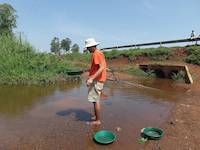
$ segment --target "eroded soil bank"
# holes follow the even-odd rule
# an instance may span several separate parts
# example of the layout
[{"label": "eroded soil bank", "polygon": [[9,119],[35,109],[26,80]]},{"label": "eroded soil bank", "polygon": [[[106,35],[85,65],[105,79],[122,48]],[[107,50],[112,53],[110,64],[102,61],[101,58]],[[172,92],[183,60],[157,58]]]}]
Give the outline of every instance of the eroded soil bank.
[{"label": "eroded soil bank", "polygon": [[[175,105],[173,108],[169,117],[161,126],[165,130],[165,135],[162,140],[158,141],[148,141],[142,149],[149,150],[196,150],[200,149],[200,132],[199,134],[200,128],[200,108],[199,110],[200,102],[200,67],[197,65],[188,64],[173,58],[173,59],[166,61],[160,63],[162,64],[168,64],[187,65],[191,74],[192,74],[194,82],[192,85],[188,84],[180,83],[173,83],[181,88],[186,90],[179,93],[181,97],[175,101],[173,101]],[[115,60],[109,63],[114,68],[123,68],[136,65],[146,63],[144,64],[153,63],[159,63],[159,61],[151,61],[145,58],[141,57],[134,62],[130,62],[125,58],[120,58],[122,59],[121,63],[117,63],[120,61]],[[154,79],[150,79],[142,84],[157,88],[162,89],[166,92],[167,88],[175,91],[178,89],[169,87],[174,84],[164,84],[158,80],[156,80],[157,83],[152,84],[150,81]],[[122,79],[128,79],[119,73],[118,77]],[[131,80],[137,80],[138,77],[132,77]],[[166,80],[167,83],[172,82],[167,80]],[[131,77],[128,77],[129,80]]]}]

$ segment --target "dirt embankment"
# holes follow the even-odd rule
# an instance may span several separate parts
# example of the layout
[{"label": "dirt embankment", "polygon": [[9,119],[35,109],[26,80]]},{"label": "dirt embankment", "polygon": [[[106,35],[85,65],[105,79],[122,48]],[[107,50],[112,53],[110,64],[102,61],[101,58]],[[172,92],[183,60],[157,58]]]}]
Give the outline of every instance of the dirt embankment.
[{"label": "dirt embankment", "polygon": [[200,67],[195,65],[188,64],[182,63],[185,65],[187,65],[191,73],[195,75],[194,82],[192,85],[186,85],[188,89],[187,93],[183,93],[183,98],[178,101],[177,101],[175,106],[169,119],[162,127],[165,131],[165,135],[163,139],[159,141],[149,143],[147,150],[151,149],[154,150],[199,150],[200,148],[200,116],[200,98]]},{"label": "dirt embankment", "polygon": [[[162,61],[162,63],[172,64],[187,65],[191,74],[193,75],[194,83],[191,85],[185,85],[188,89],[186,93],[183,93],[183,98],[177,101],[175,106],[169,119],[162,126],[165,132],[165,135],[162,140],[149,142],[144,149],[147,150],[199,150],[200,148],[200,108],[199,110],[200,104],[200,66],[185,63],[182,60],[183,57],[187,56],[187,52],[183,49],[178,49],[173,51],[172,55],[166,61]],[[147,58],[143,56],[139,57],[134,61],[130,61],[128,57],[124,57],[120,56],[119,58],[115,58],[109,61],[108,62],[108,66],[116,69],[120,68],[124,68],[143,63],[155,63],[155,61],[152,61]],[[120,73],[116,73],[119,79],[124,79],[139,78],[137,77],[131,77],[128,75],[124,75]],[[110,73],[109,76],[113,76]]]}]

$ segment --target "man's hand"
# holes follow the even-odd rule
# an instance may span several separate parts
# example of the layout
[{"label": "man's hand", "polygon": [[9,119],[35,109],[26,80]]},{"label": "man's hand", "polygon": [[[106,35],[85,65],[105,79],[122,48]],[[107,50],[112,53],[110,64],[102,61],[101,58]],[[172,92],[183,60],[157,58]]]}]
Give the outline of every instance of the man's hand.
[{"label": "man's hand", "polygon": [[106,68],[106,72],[107,71],[111,72],[112,70],[110,68]]},{"label": "man's hand", "polygon": [[89,78],[86,82],[87,86],[89,86],[93,83],[93,79],[91,78]]}]

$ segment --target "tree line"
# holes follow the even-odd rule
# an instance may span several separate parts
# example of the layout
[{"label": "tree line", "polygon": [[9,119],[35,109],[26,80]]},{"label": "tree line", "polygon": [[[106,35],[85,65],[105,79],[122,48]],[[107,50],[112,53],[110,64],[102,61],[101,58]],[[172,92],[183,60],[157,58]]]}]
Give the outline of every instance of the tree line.
[{"label": "tree line", "polygon": [[61,40],[61,43],[58,37],[54,37],[52,40],[50,46],[51,44],[51,52],[52,52],[59,55],[62,53],[60,52],[68,53],[72,52],[73,53],[78,53],[80,49],[78,44],[76,44],[76,43],[71,46],[72,42],[70,38],[65,38]]}]

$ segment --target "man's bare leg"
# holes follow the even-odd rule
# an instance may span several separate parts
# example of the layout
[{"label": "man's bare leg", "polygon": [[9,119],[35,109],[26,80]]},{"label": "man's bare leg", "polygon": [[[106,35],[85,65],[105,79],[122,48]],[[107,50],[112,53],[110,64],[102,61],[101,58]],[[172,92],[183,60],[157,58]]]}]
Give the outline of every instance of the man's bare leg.
[{"label": "man's bare leg", "polygon": [[95,121],[92,121],[91,124],[97,125],[101,124],[100,117],[100,111],[101,105],[100,107],[100,102],[96,102],[92,103],[94,104],[94,114],[96,115],[91,118]]}]

